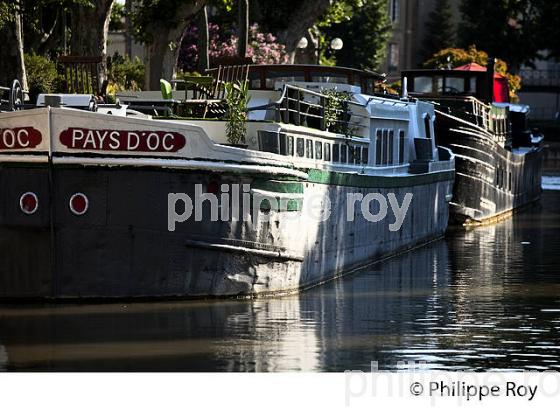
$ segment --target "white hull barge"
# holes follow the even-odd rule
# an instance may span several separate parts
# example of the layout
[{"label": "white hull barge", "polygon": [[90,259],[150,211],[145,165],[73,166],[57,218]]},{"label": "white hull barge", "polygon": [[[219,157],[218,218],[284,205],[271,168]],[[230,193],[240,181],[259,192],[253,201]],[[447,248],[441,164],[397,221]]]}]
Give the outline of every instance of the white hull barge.
[{"label": "white hull barge", "polygon": [[[227,145],[225,120],[161,119],[128,114],[125,107],[99,107],[97,112],[67,108],[45,107],[0,113],[0,182],[2,189],[0,220],[0,298],[115,298],[251,296],[291,292],[317,285],[357,268],[441,237],[446,229],[454,175],[454,159],[450,151],[434,146],[433,125],[426,130],[424,116],[434,117],[432,104],[364,95],[358,86],[306,81],[249,91],[254,99],[247,126],[245,147]],[[351,92],[344,121],[351,125],[352,135],[329,131],[325,125],[302,120],[313,104],[321,107],[324,87]],[[387,217],[373,223],[361,209],[360,202],[348,200],[357,194],[387,198]],[[382,199],[368,203],[370,215],[381,215]],[[405,205],[407,196],[411,198],[405,215],[398,221],[397,208]],[[186,197],[192,199],[194,210],[188,219]],[[217,207],[203,197],[215,193]],[[297,93],[298,110],[293,107],[292,93]],[[254,70],[264,78],[266,66]],[[357,76],[357,70],[337,70]]]}]

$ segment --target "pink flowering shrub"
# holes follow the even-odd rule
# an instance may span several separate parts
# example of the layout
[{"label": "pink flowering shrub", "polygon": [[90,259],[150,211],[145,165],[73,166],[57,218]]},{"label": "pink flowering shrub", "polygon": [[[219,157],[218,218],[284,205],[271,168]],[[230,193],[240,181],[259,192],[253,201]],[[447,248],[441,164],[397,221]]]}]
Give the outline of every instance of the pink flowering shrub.
[{"label": "pink flowering shrub", "polygon": [[[276,37],[270,33],[267,34],[260,32],[257,24],[253,24],[249,29],[249,35],[247,53],[247,57],[251,57],[255,64],[278,64],[287,63],[289,59],[285,45],[278,43]],[[231,56],[235,56],[237,53],[238,35],[232,34],[221,37],[218,25],[209,23],[209,56],[211,60],[215,58]],[[179,59],[179,67],[186,71],[196,71],[198,64],[198,29],[195,24],[190,24],[186,31],[181,48]]]}]

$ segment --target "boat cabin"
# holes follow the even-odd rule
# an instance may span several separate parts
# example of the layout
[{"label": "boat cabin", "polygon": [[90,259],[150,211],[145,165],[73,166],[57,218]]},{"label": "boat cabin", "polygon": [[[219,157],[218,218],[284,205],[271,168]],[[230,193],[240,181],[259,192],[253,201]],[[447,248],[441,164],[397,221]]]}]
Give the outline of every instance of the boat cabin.
[{"label": "boat cabin", "polygon": [[403,71],[402,76],[402,84],[406,86],[407,93],[412,96],[425,98],[428,97],[452,97],[459,98],[473,97],[486,103],[496,102],[501,103],[505,103],[509,102],[509,91],[507,79],[500,74],[487,72],[486,68],[473,63],[452,69],[423,69]]}]

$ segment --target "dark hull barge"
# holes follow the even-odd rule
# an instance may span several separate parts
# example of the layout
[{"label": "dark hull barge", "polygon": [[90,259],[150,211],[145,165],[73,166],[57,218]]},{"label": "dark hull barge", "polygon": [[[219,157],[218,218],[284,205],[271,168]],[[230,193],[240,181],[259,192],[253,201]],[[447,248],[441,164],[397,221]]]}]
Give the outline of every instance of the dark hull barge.
[{"label": "dark hull barge", "polygon": [[409,95],[434,103],[436,107],[435,135],[437,143],[452,150],[456,157],[456,177],[450,210],[452,221],[463,225],[475,225],[495,222],[510,215],[515,211],[539,199],[541,194],[542,154],[542,136],[528,131],[527,118],[530,107],[504,102],[508,94],[498,96],[500,77],[489,78],[486,71],[470,71],[462,68],[454,70],[416,70],[403,73],[403,83],[407,84]]}]

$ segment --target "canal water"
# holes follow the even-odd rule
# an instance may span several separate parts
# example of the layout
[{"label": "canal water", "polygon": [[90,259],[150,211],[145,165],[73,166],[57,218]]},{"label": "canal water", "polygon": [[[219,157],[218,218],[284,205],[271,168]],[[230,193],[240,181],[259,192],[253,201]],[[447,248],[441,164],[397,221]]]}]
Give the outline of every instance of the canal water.
[{"label": "canal water", "polygon": [[412,367],[443,370],[560,370],[560,178],[548,177],[542,182],[546,190],[540,203],[499,224],[468,231],[453,229],[445,239],[297,296],[249,301],[203,301],[90,305],[0,306],[0,370],[133,371],[318,371],[370,370],[372,363],[379,369],[401,369],[403,362]]}]

